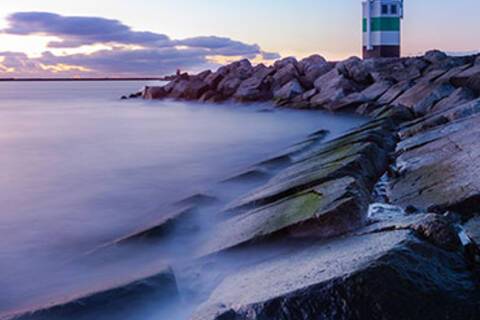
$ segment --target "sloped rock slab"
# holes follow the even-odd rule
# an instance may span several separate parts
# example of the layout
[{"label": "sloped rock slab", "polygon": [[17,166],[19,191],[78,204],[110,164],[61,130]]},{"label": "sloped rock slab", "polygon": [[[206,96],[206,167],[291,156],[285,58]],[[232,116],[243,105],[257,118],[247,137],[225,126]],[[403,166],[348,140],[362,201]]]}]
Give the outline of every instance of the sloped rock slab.
[{"label": "sloped rock slab", "polygon": [[108,319],[116,319],[121,320],[133,319],[136,309],[145,307],[154,302],[156,307],[160,309],[178,298],[177,284],[172,269],[165,267],[158,271],[136,276],[132,276],[131,280],[121,283],[113,284],[108,287],[94,289],[90,292],[76,295],[78,296],[67,297],[62,300],[53,302],[50,305],[0,318],[3,320],[63,320],[67,319],[78,320],[85,320],[98,319],[99,315],[108,315]]},{"label": "sloped rock slab", "polygon": [[463,114],[467,115],[472,112],[474,105],[469,104],[453,111],[449,116],[458,119],[451,122],[445,113],[443,120],[447,123],[422,132],[404,140],[398,145],[398,152],[401,153],[397,159],[397,163],[401,168],[400,176],[393,180],[392,188],[393,202],[402,206],[413,205],[417,207],[426,208],[430,211],[441,212],[447,210],[457,211],[466,214],[471,214],[480,202],[480,168],[477,164],[480,160],[480,128],[478,124],[480,120],[480,114],[476,114],[462,118]]},{"label": "sloped rock slab", "polygon": [[281,171],[264,185],[244,197],[237,200],[230,204],[228,209],[234,209],[247,208],[270,203],[316,186],[330,180],[350,176],[357,178],[368,188],[373,187],[374,181],[384,173],[388,163],[388,152],[393,151],[395,144],[395,137],[391,131],[394,126],[389,120],[372,121],[372,122],[337,139],[325,143],[295,159],[295,163]]},{"label": "sloped rock slab", "polygon": [[212,294],[207,302],[192,316],[191,320],[204,320],[317,319],[321,320],[340,319],[477,319],[479,310],[478,291],[462,255],[456,252],[448,252],[419,239],[411,231],[402,230],[357,236],[320,243],[280,258],[271,260],[226,278],[223,282]]},{"label": "sloped rock slab", "polygon": [[287,233],[291,236],[304,236],[329,237],[347,232],[361,226],[365,223],[369,194],[362,187],[357,185],[357,181],[349,176],[342,179],[333,180],[320,185],[311,190],[279,201],[269,205],[234,216],[218,225],[213,234],[200,250],[197,255],[202,256],[272,237],[281,233]]}]

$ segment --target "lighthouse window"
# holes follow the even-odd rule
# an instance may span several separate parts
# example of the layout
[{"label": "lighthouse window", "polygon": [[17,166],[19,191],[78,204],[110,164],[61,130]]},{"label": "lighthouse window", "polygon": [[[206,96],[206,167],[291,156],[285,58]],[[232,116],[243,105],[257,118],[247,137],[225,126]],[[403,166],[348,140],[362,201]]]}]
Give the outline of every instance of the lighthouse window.
[{"label": "lighthouse window", "polygon": [[388,13],[388,5],[382,5],[381,10],[383,15],[387,15]]},{"label": "lighthouse window", "polygon": [[398,9],[397,5],[391,5],[391,14],[395,15],[398,14]]}]

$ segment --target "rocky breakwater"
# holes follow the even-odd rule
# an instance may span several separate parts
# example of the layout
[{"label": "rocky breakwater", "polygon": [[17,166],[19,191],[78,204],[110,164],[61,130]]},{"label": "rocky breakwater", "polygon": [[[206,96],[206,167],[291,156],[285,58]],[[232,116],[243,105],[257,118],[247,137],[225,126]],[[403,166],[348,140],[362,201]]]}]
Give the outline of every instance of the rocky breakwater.
[{"label": "rocky breakwater", "polygon": [[[135,319],[124,310],[134,310],[145,301],[143,294],[153,295],[160,307],[166,296],[178,298],[178,304],[199,301],[187,318],[195,320],[338,319],[478,319],[480,314],[480,279],[478,242],[480,238],[479,124],[480,120],[480,59],[476,57],[451,57],[433,50],[422,57],[362,61],[356,58],[332,64],[317,55],[298,62],[292,58],[281,60],[271,67],[251,65],[246,59],[221,68],[213,73],[209,71],[175,80],[163,87],[146,88],[143,94],[146,98],[169,98],[208,101],[258,101],[275,100],[278,104],[335,110],[353,109],[372,116],[369,122],[335,139],[325,141],[325,132],[319,131],[281,154],[258,164],[223,183],[224,187],[255,177],[258,186],[230,202],[225,207],[215,204],[220,195],[194,196],[178,204],[182,208],[142,229],[109,243],[95,251],[97,258],[125,245],[147,244],[149,248],[163,248],[174,242],[183,244],[182,263],[171,268],[145,266],[150,272],[134,279],[88,292],[44,306],[10,316],[4,319],[93,319],[95,315],[107,315],[107,319]],[[384,202],[396,207],[394,215],[369,215],[374,190],[380,180],[387,191]],[[167,254],[156,258],[174,262]]]},{"label": "rocky breakwater", "polygon": [[269,67],[262,64],[254,66],[246,59],[221,67],[215,72],[205,71],[196,75],[184,75],[161,87],[146,87],[139,95],[146,99],[163,99],[167,98],[206,102],[222,102],[226,101],[245,102],[271,101],[277,105],[298,108],[324,109],[333,111],[342,110],[354,110],[362,114],[368,114],[382,106],[393,105],[410,107],[420,114],[440,109],[452,103],[467,101],[480,92],[480,69],[479,58],[475,56],[451,57],[440,51],[431,51],[420,57],[375,59],[363,60],[353,57],[341,62],[329,62],[319,55],[314,55],[299,61],[292,57],[279,60]]},{"label": "rocky breakwater", "polygon": [[[294,249],[262,260],[225,277],[191,318],[197,320],[286,319],[477,319],[480,312],[480,295],[477,240],[479,235],[478,224],[478,179],[473,140],[475,135],[468,137],[474,123],[480,122],[480,100],[448,108],[444,111],[418,118],[412,109],[403,107],[384,108],[374,120],[338,139],[328,142],[300,157],[257,190],[233,202],[228,208],[231,216],[220,224],[212,238],[201,247],[200,252],[209,255],[234,249],[248,252],[264,243],[293,243]],[[385,171],[389,174],[391,205],[398,205],[398,215],[368,218],[367,213],[375,183]]]}]

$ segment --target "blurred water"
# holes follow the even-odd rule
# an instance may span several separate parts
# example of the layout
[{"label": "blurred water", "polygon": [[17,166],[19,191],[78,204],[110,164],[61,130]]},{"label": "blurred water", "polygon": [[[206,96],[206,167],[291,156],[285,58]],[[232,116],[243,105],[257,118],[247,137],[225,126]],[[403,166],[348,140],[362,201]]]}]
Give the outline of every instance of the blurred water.
[{"label": "blurred water", "polygon": [[[14,83],[0,83],[0,314],[35,304],[45,303],[58,292],[64,294],[79,287],[71,277],[77,273],[84,289],[90,285],[86,280],[93,271],[86,268],[76,269],[63,264],[104,243],[128,233],[156,217],[173,202],[209,188],[212,184],[268,156],[276,153],[318,129],[331,130],[331,137],[365,121],[358,118],[321,113],[280,110],[265,113],[262,106],[219,106],[177,102],[150,102],[139,100],[119,101],[119,96],[135,91],[147,83],[139,82],[36,82]],[[92,281],[108,281],[109,269],[91,276]],[[63,280],[55,267],[62,264]]]}]

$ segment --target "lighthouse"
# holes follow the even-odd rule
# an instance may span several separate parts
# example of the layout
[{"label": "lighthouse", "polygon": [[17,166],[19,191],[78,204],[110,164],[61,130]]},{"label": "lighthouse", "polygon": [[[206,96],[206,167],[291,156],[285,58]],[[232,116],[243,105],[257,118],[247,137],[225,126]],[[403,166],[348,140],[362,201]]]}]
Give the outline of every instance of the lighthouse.
[{"label": "lighthouse", "polygon": [[367,0],[362,2],[363,8],[363,55],[364,59],[382,57],[400,57],[401,25],[401,21],[403,18],[403,0]]}]

